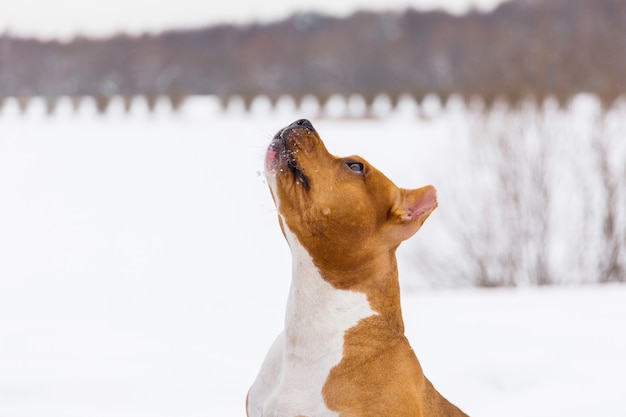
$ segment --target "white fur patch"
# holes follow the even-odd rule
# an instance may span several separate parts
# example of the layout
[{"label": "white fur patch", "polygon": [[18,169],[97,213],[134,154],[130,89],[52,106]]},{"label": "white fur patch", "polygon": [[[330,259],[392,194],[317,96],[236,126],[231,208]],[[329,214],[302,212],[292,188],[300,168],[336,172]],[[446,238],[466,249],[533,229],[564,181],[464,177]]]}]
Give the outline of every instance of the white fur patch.
[{"label": "white fur patch", "polygon": [[248,412],[250,417],[293,417],[297,416],[334,417],[339,415],[328,409],[323,399],[322,389],[332,368],[338,364],[342,358],[345,332],[356,325],[359,321],[375,314],[364,293],[336,289],[322,278],[311,257],[283,221],[287,238],[291,249],[293,274],[285,321],[285,328],[271,347],[255,382],[250,390],[248,400]]}]

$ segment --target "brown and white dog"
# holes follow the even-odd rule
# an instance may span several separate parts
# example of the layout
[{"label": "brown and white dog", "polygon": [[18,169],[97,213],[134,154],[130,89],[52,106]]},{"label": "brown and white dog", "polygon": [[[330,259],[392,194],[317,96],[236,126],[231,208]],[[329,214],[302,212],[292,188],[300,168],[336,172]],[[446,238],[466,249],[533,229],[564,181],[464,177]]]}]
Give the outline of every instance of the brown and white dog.
[{"label": "brown and white dog", "polygon": [[284,128],[275,136],[268,149],[265,162],[266,177],[279,215],[279,222],[292,254],[292,283],[288,299],[284,330],[271,347],[247,398],[248,417],[370,417],[467,416],[442,397],[424,375],[417,359],[404,334],[395,251],[401,242],[414,235],[437,205],[436,189],[431,186],[410,190],[400,188],[360,157],[339,158],[329,154],[311,123],[303,118]]}]

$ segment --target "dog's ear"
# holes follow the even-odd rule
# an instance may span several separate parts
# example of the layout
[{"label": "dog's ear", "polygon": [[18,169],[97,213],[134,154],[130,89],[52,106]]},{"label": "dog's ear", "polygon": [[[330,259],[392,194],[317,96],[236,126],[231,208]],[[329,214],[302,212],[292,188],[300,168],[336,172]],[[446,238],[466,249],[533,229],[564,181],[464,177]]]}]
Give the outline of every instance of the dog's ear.
[{"label": "dog's ear", "polygon": [[395,232],[394,237],[401,241],[407,239],[417,232],[422,225],[437,206],[437,193],[435,188],[429,185],[418,189],[406,190],[408,189],[400,189],[399,200],[392,211],[393,220]]}]

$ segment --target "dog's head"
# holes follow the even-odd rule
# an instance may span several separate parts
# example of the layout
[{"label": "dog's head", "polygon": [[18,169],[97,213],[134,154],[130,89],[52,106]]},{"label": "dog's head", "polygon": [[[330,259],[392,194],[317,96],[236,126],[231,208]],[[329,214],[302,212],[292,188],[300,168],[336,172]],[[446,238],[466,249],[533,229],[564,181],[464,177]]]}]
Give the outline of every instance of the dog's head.
[{"label": "dog's head", "polygon": [[318,263],[338,268],[350,268],[350,263],[358,262],[358,253],[365,257],[377,255],[395,249],[400,242],[412,236],[421,226],[437,205],[436,189],[431,186],[411,190],[399,188],[382,173],[358,156],[336,157],[328,152],[316,130],[308,120],[303,119],[295,122],[279,131],[271,142],[266,155],[265,166],[266,175],[279,216],[283,233],[285,224]]}]

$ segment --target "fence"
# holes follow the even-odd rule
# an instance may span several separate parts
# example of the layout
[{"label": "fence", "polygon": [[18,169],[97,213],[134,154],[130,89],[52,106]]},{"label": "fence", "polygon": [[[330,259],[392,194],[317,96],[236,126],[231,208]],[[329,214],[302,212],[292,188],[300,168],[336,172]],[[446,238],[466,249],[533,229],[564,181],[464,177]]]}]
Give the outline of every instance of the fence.
[{"label": "fence", "polygon": [[[461,101],[466,105],[490,108],[503,100],[487,101],[478,96],[466,97],[454,95],[442,97],[431,93],[417,96],[409,94],[392,95],[384,94],[368,97],[358,94],[346,96],[341,95],[321,96],[312,94],[299,96],[237,95],[227,96],[208,95],[204,96],[164,95],[134,96],[108,96],[104,95],[69,97],[32,97],[28,96],[14,97],[0,97],[0,114],[24,114],[35,113],[53,116],[58,113],[68,114],[93,113],[106,114],[111,112],[129,114],[138,113],[169,112],[175,113],[183,110],[191,102],[201,102],[208,111],[228,112],[233,111],[243,112],[254,111],[279,111],[283,109],[298,110],[311,114],[334,117],[372,117],[379,116],[392,112],[414,107],[428,111]],[[557,100],[559,106],[566,107],[571,100]],[[522,101],[513,105],[518,106],[528,101]],[[556,100],[549,97],[545,101]]]}]

